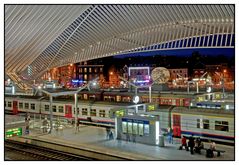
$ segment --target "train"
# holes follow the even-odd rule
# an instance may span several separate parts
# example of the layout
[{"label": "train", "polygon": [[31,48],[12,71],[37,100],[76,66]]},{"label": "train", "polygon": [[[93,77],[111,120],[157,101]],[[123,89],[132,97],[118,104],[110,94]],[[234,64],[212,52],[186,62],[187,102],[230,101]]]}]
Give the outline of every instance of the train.
[{"label": "train", "polygon": [[[123,103],[116,103],[112,102],[105,104],[105,102],[95,101],[90,101],[78,100],[78,107],[77,111],[78,120],[83,121],[89,121],[96,124],[105,124],[114,125],[114,119],[116,114],[121,112],[121,110],[129,108],[135,104]],[[25,96],[23,97],[15,96],[17,97],[9,96],[5,96],[4,104],[5,108],[5,113],[11,114],[26,113],[46,115],[50,115],[50,102],[48,98],[42,97],[29,97]],[[75,119],[75,115],[76,113],[75,108],[75,104],[73,100],[54,99],[52,105],[52,112],[53,116],[63,117],[70,121]]]},{"label": "train", "polygon": [[[138,113],[147,113],[159,116],[160,125],[163,130],[165,130],[169,127],[173,127],[173,137],[180,137],[184,135],[188,136],[192,134],[206,140],[209,139],[222,142],[230,143],[234,143],[235,131],[234,125],[235,119],[234,109],[224,109],[218,106],[210,108],[207,106],[198,105],[193,107],[184,105],[180,106],[169,104],[161,104],[157,102],[155,103],[147,104],[147,110]],[[107,92],[101,93],[103,92],[82,92],[79,94],[78,109],[78,119],[81,121],[88,121],[97,124],[106,124],[114,126],[115,122],[115,117],[118,115],[124,116],[122,115],[129,113],[129,109],[135,106],[132,102],[122,101],[123,98],[134,94],[122,92],[125,94],[123,95],[119,95],[120,91],[118,94]],[[6,96],[4,101],[5,111],[11,112],[13,114],[22,113],[35,113],[45,115],[50,115],[49,109],[50,107],[49,98],[36,96]],[[73,121],[75,117],[75,106],[73,100],[65,97],[63,98],[57,98],[53,100],[52,109],[54,116],[60,116]],[[174,98],[168,94],[160,95],[164,98],[169,97]],[[116,100],[110,99],[103,100],[108,96],[111,94],[110,96],[116,99]],[[121,102],[118,100],[117,96],[121,96]],[[200,104],[206,104],[206,102],[200,102]],[[153,106],[154,108],[148,109]]]},{"label": "train", "polygon": [[[151,98],[151,103],[162,105],[182,106],[187,107],[192,103],[202,102],[208,100],[221,100],[223,96],[221,92],[206,93],[191,93],[183,92],[161,91],[152,91]],[[80,91],[78,94],[79,99],[84,100],[106,101],[113,102],[125,102],[130,103],[134,99],[135,93],[136,92],[131,91],[131,92],[127,90],[111,89],[111,91]],[[140,91],[136,94],[140,97],[139,101],[141,103],[149,103],[149,92],[147,91]],[[223,108],[225,107],[220,107]]]},{"label": "train", "polygon": [[153,115],[159,115],[159,120],[161,131],[166,132],[168,127],[171,127],[173,130],[173,137],[180,137],[184,136],[188,137],[192,135],[196,137],[200,137],[201,139],[206,141],[211,140],[222,143],[233,144],[235,143],[235,117],[234,110],[214,109],[203,108],[191,107],[182,107],[170,106],[164,107],[160,106],[162,107],[153,112],[149,112],[146,114]]}]

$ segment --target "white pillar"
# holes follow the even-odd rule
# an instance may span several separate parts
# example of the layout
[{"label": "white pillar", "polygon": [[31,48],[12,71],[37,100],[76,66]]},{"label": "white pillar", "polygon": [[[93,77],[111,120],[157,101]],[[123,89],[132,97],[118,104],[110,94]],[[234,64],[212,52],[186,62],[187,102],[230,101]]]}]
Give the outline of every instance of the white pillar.
[{"label": "white pillar", "polygon": [[78,113],[78,109],[77,111],[78,107],[78,97],[77,93],[74,94],[75,104],[75,127],[77,127]]},{"label": "white pillar", "polygon": [[197,93],[199,93],[199,89],[198,82],[196,82]]},{"label": "white pillar", "polygon": [[50,96],[50,108],[49,106],[50,110],[49,108],[50,112],[50,128],[49,135],[52,131],[53,125],[53,117],[52,106],[53,98],[51,94]]},{"label": "white pillar", "polygon": [[151,86],[149,86],[149,103],[153,102],[152,101]]}]

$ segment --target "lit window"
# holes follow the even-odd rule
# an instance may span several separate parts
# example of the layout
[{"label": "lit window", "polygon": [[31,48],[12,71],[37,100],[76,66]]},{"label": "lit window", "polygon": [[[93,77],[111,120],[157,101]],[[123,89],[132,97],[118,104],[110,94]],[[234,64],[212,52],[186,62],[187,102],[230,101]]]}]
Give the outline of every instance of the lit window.
[{"label": "lit window", "polygon": [[87,80],[87,74],[84,75],[84,80]]},{"label": "lit window", "polygon": [[84,68],[84,72],[87,72],[87,68]]},{"label": "lit window", "polygon": [[92,71],[92,68],[89,68],[89,73],[93,72]]}]

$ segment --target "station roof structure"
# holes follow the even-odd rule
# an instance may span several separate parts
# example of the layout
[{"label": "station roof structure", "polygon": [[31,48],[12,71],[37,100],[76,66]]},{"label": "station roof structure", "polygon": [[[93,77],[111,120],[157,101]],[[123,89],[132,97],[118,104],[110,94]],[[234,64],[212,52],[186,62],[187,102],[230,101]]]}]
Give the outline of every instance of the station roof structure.
[{"label": "station roof structure", "polygon": [[[234,5],[135,5],[95,5],[5,5],[5,73],[9,76],[16,76],[30,80],[37,79],[49,69],[78,62],[126,53],[130,53],[140,51],[150,51],[151,46],[170,41],[174,41],[195,36],[203,36],[215,34],[227,34],[229,45],[224,45],[220,42],[218,46],[232,46],[231,42],[230,34],[234,34]],[[186,47],[193,46],[192,42],[187,43]],[[161,49],[166,47],[160,47]]]}]

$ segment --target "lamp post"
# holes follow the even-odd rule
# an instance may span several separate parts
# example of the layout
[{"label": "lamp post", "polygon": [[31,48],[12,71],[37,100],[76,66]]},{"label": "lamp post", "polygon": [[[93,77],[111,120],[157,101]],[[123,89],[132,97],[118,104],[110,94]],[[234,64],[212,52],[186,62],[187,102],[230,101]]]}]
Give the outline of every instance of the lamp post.
[{"label": "lamp post", "polygon": [[214,72],[220,77],[222,85],[222,94],[223,92],[222,98],[224,99],[225,98],[225,94],[224,81],[224,73],[228,72],[226,70],[225,68],[222,73],[222,74],[221,76],[218,72]]}]

